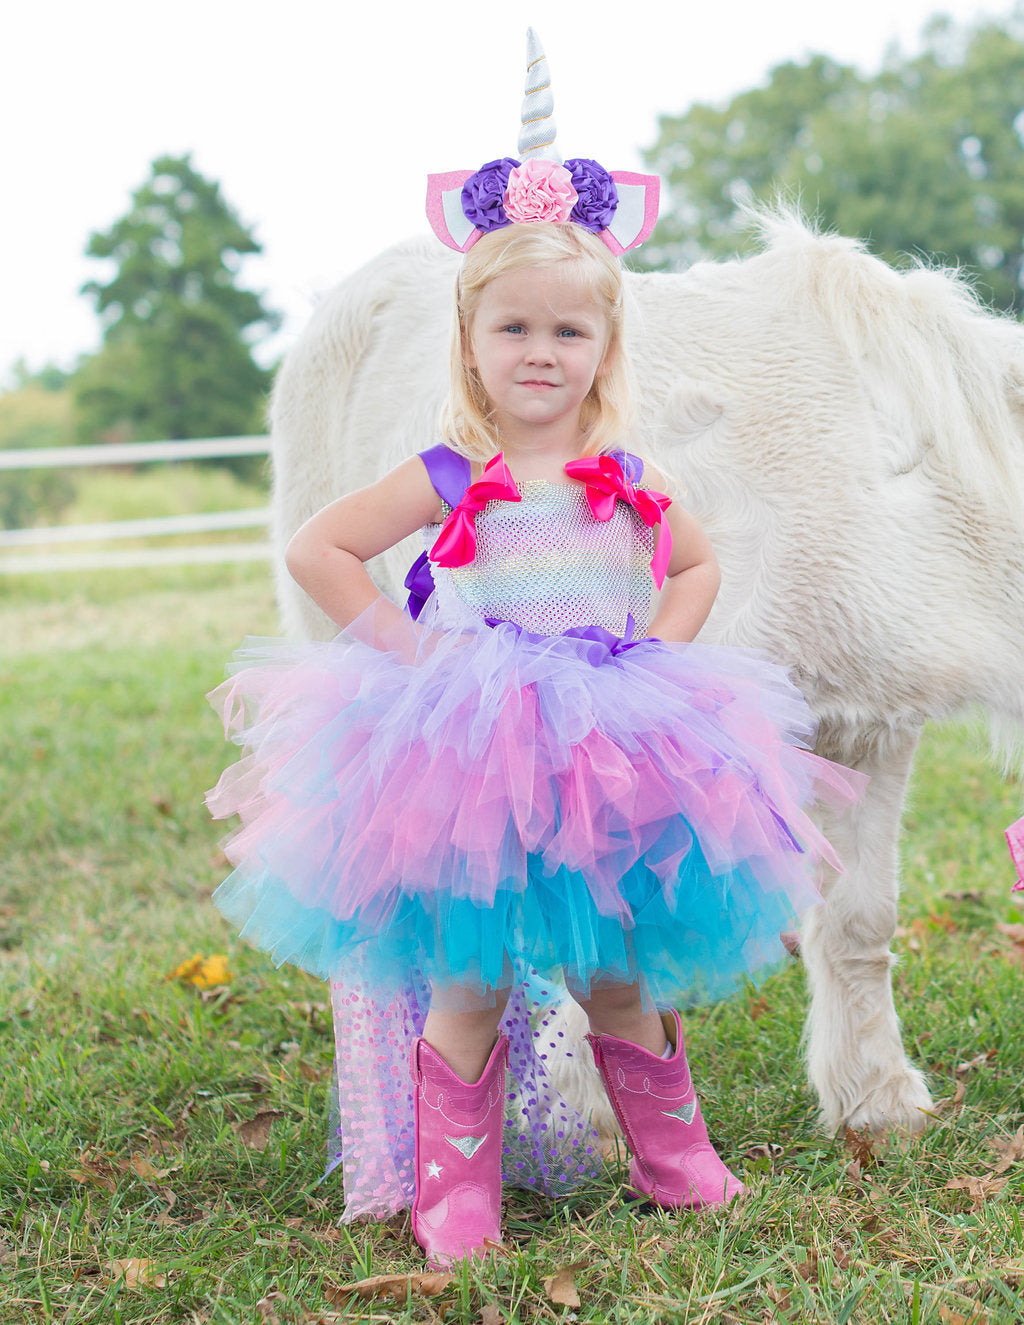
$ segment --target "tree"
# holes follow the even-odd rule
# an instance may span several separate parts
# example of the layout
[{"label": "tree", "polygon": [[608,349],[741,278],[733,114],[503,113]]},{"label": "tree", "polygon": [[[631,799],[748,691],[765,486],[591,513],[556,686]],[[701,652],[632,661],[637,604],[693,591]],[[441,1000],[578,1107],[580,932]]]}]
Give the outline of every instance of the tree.
[{"label": "tree", "polygon": [[114,435],[120,439],[186,438],[261,431],[262,402],[271,376],[254,362],[250,349],[254,339],[278,326],[278,316],[264,306],[262,295],[237,284],[242,259],[262,248],[221,195],[218,184],[201,176],[187,156],[155,159],[148,181],[133,195],[131,209],[106,232],[91,235],[87,255],[113,263],[115,270],[108,281],[92,280],[82,290],[94,298],[104,327],[104,343],[98,354],[85,360],[73,379],[80,436],[86,441]]},{"label": "tree", "polygon": [[677,265],[701,256],[723,256],[744,247],[742,205],[788,197],[841,233],[861,236],[878,255],[897,263],[910,253],[965,267],[977,279],[980,290],[1000,306],[1024,309],[1024,12],[1007,20],[960,29],[947,19],[934,19],[925,31],[923,51],[911,59],[892,54],[879,74],[868,78],[819,54],[802,65],[790,63],[772,69],[767,86],[740,94],[722,109],[698,105],[680,117],[662,116],[658,140],[645,155],[648,163],[668,178],[670,200],[647,253],[647,266]]},{"label": "tree", "polygon": [[[22,361],[13,368],[14,388],[0,392],[0,449],[19,449],[67,446],[73,442],[72,400],[66,386],[66,374],[50,364],[35,374],[30,373]],[[0,484],[0,529],[28,527],[40,519],[54,520],[74,498],[75,484],[66,471],[47,468],[6,471]]]}]

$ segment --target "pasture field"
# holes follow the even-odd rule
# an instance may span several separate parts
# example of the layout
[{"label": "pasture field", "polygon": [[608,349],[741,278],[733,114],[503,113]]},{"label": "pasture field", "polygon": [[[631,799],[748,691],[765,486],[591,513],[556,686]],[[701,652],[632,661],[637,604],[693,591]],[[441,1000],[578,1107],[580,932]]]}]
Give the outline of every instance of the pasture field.
[{"label": "pasture field", "polygon": [[[1024,1282],[1024,918],[1008,892],[1013,880],[1001,830],[1020,811],[1021,791],[988,766],[979,739],[954,727],[930,730],[919,757],[904,846],[906,881],[895,982],[908,1047],[944,1102],[922,1139],[883,1146],[819,1133],[798,1050],[806,990],[797,962],[747,996],[685,1016],[690,1048],[714,1140],[748,1183],[748,1196],[726,1213],[680,1216],[636,1212],[623,1204],[614,1165],[602,1183],[556,1205],[517,1191],[506,1195],[506,1256],[425,1283],[406,1219],[338,1228],[339,1183],[321,1184],[331,1065],[330,1019],[323,986],[293,970],[278,970],[235,939],[208,901],[226,869],[201,798],[231,754],[204,699],[244,634],[276,630],[266,568],[248,566],[18,579],[0,585],[0,843],[0,1322],[188,1323],[441,1322],[451,1325],[567,1320],[587,1322],[893,1322],[992,1325],[1019,1321]],[[220,954],[229,968],[198,970],[199,985],[168,976],[189,959]],[[349,1286],[384,1275],[398,1276],[391,1295]]]}]

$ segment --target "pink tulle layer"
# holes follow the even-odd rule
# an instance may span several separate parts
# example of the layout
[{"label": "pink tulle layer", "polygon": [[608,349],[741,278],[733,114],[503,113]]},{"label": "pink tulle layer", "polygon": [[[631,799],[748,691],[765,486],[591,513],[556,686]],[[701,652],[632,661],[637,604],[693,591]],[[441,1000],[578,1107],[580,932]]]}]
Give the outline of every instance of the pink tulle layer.
[{"label": "pink tulle layer", "polygon": [[[709,970],[729,945],[742,950],[735,969],[753,970],[778,955],[758,926],[771,932],[815,901],[819,865],[841,866],[807,810],[818,801],[849,805],[864,779],[809,752],[812,723],[806,704],[780,667],[750,652],[699,645],[645,644],[618,655],[589,640],[525,637],[510,625],[439,631],[412,623],[384,603],[329,644],[250,641],[238,673],[210,696],[246,755],[225,773],[208,799],[215,816],[241,815],[242,824],[225,846],[238,869],[217,900],[261,945],[322,975],[336,976],[353,946],[403,928],[378,954],[406,972],[410,962],[431,978],[492,984],[502,965],[568,963],[572,979],[585,985],[595,974],[645,975],[652,959],[609,952],[608,933],[633,934],[648,955],[658,926],[677,925],[660,942],[678,944],[685,933]],[[584,934],[567,957],[559,947],[566,925]],[[665,992],[686,984],[676,961],[669,978],[652,986]],[[501,924],[491,932],[486,917],[501,913]]]}]

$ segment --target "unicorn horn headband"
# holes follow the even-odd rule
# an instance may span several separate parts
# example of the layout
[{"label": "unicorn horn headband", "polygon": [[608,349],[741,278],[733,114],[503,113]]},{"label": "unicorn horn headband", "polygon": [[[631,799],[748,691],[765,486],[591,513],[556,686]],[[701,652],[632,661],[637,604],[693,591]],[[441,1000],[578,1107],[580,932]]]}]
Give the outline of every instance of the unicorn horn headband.
[{"label": "unicorn horn headband", "polygon": [[527,72],[518,143],[520,160],[507,157],[488,162],[475,171],[458,171],[428,175],[426,211],[433,231],[445,245],[465,253],[483,234],[515,223],[544,222],[573,223],[597,234],[616,256],[638,246],[650,235],[658,215],[659,177],[606,169],[590,158],[572,158],[562,164],[556,149],[550,77],[546,57],[533,28],[527,31]]}]

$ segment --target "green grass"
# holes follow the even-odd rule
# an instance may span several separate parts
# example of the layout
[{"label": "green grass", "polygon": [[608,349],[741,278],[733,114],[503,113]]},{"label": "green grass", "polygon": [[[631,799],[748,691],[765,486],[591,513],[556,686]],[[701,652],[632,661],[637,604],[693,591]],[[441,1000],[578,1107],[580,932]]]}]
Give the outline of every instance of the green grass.
[{"label": "green grass", "polygon": [[[0,1322],[311,1322],[321,1320],[488,1322],[569,1319],[591,1322],[1009,1322],[1018,1318],[1024,1271],[1020,1161],[1007,1171],[1005,1187],[977,1200],[948,1181],[992,1172],[991,1142],[1024,1125],[1024,1005],[1020,956],[996,922],[1020,919],[1000,830],[1019,811],[1020,789],[1003,783],[972,738],[955,729],[930,730],[921,751],[905,839],[906,885],[895,987],[909,1049],[929,1073],[936,1096],[967,1095],[918,1142],[893,1144],[857,1177],[846,1145],[818,1133],[798,1049],[805,994],[798,964],[772,978],[757,995],[687,1015],[687,1036],[714,1137],[727,1158],[744,1171],[750,1195],[726,1214],[641,1215],[622,1204],[615,1175],[557,1205],[517,1191],[506,1196],[507,1258],[460,1271],[438,1297],[345,1302],[335,1288],[371,1275],[422,1270],[405,1218],[338,1229],[339,1183],[321,1185],[332,1047],[324,987],[295,971],[277,970],[234,938],[208,901],[225,871],[201,798],[230,754],[202,695],[222,678],[226,659],[243,634],[275,630],[266,568],[230,567],[10,581],[0,592],[5,625],[0,650],[0,842]],[[195,953],[227,953],[232,974],[227,991],[204,996],[166,974]],[[543,1281],[569,1265],[582,1304],[573,1311],[550,1302]],[[246,1148],[237,1127],[261,1111],[277,1111],[265,1150]],[[148,1261],[155,1283],[130,1285],[110,1267],[122,1260]],[[759,1144],[782,1147],[774,1159],[743,1156]],[[958,1078],[956,1065],[993,1054]]]}]

